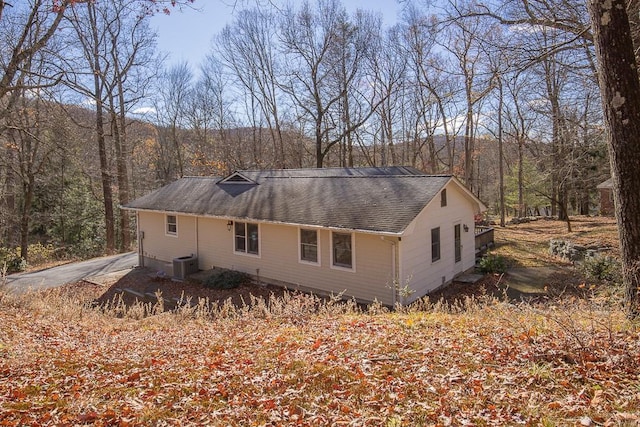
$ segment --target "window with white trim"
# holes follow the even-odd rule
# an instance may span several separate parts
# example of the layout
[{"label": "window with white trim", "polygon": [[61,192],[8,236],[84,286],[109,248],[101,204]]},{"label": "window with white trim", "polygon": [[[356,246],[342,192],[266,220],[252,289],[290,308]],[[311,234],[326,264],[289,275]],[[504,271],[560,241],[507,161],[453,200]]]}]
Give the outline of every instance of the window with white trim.
[{"label": "window with white trim", "polygon": [[166,215],[166,221],[165,231],[167,235],[176,236],[177,236],[177,216],[175,215]]},{"label": "window with white trim", "polygon": [[352,235],[351,233],[344,233],[332,232],[332,262],[333,266],[351,269],[353,268],[353,258]]},{"label": "window with white trim", "polygon": [[446,207],[447,205],[447,192],[446,188],[442,190],[440,194],[441,198],[441,207]]},{"label": "window with white trim", "polygon": [[248,223],[235,221],[234,226],[234,250],[238,252],[256,255],[259,255],[259,228],[257,223]]},{"label": "window with white trim", "polygon": [[319,264],[318,253],[318,234],[317,230],[300,229],[299,235],[300,243],[300,261],[311,263]]}]

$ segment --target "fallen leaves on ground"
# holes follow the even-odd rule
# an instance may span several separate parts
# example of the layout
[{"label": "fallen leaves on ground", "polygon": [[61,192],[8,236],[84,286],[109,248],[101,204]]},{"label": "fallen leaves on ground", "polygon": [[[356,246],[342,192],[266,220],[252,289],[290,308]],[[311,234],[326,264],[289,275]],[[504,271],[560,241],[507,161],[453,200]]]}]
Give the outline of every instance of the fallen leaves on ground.
[{"label": "fallen leaves on ground", "polygon": [[197,317],[168,312],[142,319],[116,318],[92,308],[73,306],[71,301],[27,302],[4,298],[0,310],[0,426],[37,425],[281,425],[568,425],[635,425],[640,420],[640,335],[636,326],[625,319],[622,312],[582,301],[544,307],[500,302],[470,303],[463,311],[432,310],[389,313],[385,310],[362,313],[333,305],[310,309],[309,296],[297,295],[288,302],[292,310],[244,309],[231,316]]},{"label": "fallen leaves on ground", "polygon": [[604,247],[611,248],[606,254],[619,256],[619,241],[615,218],[605,217],[571,216],[571,222],[572,232],[567,232],[567,222],[543,218],[534,221],[503,227],[495,226],[496,253],[506,257],[517,266],[524,267],[536,267],[552,265],[570,265],[570,262],[563,262],[549,254],[549,243],[551,239],[559,239],[566,240],[578,245]]},{"label": "fallen leaves on ground", "polygon": [[[354,303],[344,305],[307,296],[282,294],[272,301],[254,301],[252,307],[220,302],[214,312],[201,305],[172,313],[138,307],[104,310],[85,303],[102,290],[83,285],[17,298],[0,294],[0,426],[90,425],[103,426],[181,425],[304,426],[332,425],[376,426],[553,425],[640,426],[640,330],[637,323],[627,320],[615,301],[569,297],[540,304],[509,303],[482,296],[483,292],[460,293],[456,304],[426,304],[393,313],[378,307],[362,313]],[[552,261],[543,249],[550,238],[566,234],[558,221],[539,221],[498,230],[499,250],[513,250],[514,259],[545,265]],[[581,242],[615,242],[614,224],[599,219],[581,218],[574,220],[574,233],[564,236]]]}]

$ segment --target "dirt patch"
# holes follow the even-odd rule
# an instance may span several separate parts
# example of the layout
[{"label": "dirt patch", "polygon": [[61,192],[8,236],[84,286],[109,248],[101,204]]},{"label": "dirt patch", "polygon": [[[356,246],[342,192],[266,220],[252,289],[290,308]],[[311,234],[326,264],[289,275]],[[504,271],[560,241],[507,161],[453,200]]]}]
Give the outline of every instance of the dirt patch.
[{"label": "dirt patch", "polygon": [[157,278],[155,272],[147,268],[135,268],[125,273],[121,272],[88,278],[89,280],[85,280],[42,291],[44,294],[51,293],[69,297],[80,302],[101,305],[121,300],[127,305],[131,305],[137,302],[158,302],[156,295],[160,295],[169,307],[179,300],[197,303],[200,298],[205,299],[211,304],[223,304],[228,300],[237,307],[251,304],[252,297],[261,298],[267,301],[273,297],[279,298],[288,292],[293,292],[280,287],[269,285],[261,285],[250,283],[241,285],[235,289],[221,290],[207,288],[198,281],[189,279],[183,282],[175,281],[170,278]]},{"label": "dirt patch", "polygon": [[136,268],[111,283],[106,285],[102,294],[95,297],[96,303],[103,304],[121,298],[127,304],[131,304],[141,300],[146,301],[158,300],[154,295],[160,295],[166,301],[190,300],[195,303],[200,299],[205,299],[212,303],[221,304],[228,300],[237,306],[251,303],[251,296],[268,300],[273,296],[280,297],[287,291],[279,287],[267,285],[259,285],[251,283],[241,285],[234,289],[222,290],[206,288],[200,281],[188,279],[184,281],[175,281],[170,278],[161,278],[156,276],[152,270],[145,268]]}]

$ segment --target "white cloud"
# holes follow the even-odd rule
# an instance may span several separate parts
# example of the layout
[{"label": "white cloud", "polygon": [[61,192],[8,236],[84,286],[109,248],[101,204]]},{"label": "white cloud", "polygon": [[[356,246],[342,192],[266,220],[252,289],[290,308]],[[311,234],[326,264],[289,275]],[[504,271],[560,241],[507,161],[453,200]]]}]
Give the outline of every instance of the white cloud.
[{"label": "white cloud", "polygon": [[156,109],[153,107],[141,107],[132,111],[131,113],[135,115],[141,115],[154,114],[156,113]]}]

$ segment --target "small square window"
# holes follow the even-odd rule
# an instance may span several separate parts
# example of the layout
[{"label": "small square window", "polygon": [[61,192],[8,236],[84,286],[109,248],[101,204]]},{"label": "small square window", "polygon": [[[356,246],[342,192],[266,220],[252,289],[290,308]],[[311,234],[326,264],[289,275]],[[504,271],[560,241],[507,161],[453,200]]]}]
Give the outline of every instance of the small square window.
[{"label": "small square window", "polygon": [[166,218],[166,234],[171,235],[177,235],[177,217],[174,215],[167,215]]}]

